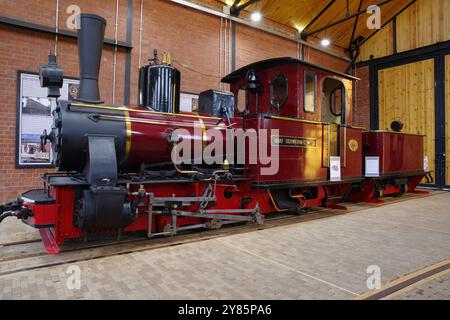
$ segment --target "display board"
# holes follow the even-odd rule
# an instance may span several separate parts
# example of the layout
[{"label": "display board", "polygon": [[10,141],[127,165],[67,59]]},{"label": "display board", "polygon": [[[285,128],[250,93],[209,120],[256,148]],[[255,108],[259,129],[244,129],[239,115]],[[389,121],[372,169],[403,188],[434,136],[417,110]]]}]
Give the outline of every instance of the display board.
[{"label": "display board", "polygon": [[[50,142],[48,142],[41,151],[40,138],[44,131],[50,132],[52,123],[52,112],[56,106],[56,98],[47,98],[47,88],[41,88],[38,73],[18,71],[17,84],[17,106],[16,129],[17,133],[16,137],[16,166],[21,168],[32,167],[47,167],[51,166],[52,156]],[[64,84],[60,91],[62,100],[71,100],[76,97],[78,88],[79,80],[74,78],[64,78]]]},{"label": "display board", "polygon": [[180,97],[180,111],[183,112],[197,112],[198,110],[198,103],[199,95],[193,93],[181,92]]}]

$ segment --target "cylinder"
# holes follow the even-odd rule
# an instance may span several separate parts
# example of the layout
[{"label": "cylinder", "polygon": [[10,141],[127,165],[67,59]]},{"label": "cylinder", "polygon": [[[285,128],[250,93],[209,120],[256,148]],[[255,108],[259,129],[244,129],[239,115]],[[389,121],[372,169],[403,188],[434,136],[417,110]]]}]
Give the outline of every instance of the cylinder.
[{"label": "cylinder", "polygon": [[172,113],[179,113],[180,95],[180,71],[170,65],[158,64],[141,67],[139,75],[139,105],[153,111]]}]

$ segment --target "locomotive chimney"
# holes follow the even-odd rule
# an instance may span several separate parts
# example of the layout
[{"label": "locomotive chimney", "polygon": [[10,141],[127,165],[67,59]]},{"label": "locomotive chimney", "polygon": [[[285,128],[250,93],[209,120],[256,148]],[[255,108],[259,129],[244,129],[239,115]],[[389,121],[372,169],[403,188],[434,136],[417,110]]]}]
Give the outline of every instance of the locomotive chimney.
[{"label": "locomotive chimney", "polygon": [[100,97],[98,80],[99,76],[102,49],[106,24],[106,20],[98,15],[90,14],[80,14],[78,22],[79,22],[79,27],[77,32],[78,36],[79,65],[80,71],[80,83],[77,97],[77,101],[89,103],[102,103]]}]

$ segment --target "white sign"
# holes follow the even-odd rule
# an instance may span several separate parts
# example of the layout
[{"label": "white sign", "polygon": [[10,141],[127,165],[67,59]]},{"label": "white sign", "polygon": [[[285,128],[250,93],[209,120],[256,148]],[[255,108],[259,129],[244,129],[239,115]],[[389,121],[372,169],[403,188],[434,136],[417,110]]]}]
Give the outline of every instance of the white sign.
[{"label": "white sign", "polygon": [[424,171],[429,171],[429,161],[428,156],[424,156],[424,158],[423,167]]},{"label": "white sign", "polygon": [[180,111],[183,112],[197,112],[198,110],[198,100],[199,96],[197,94],[185,93],[182,92],[180,95]]},{"label": "white sign", "polygon": [[380,175],[379,170],[379,157],[377,156],[372,156],[370,157],[365,157],[365,176],[368,177],[377,177]]},{"label": "white sign", "polygon": [[330,181],[340,181],[341,179],[341,161],[339,156],[333,156],[331,157],[330,158]]}]

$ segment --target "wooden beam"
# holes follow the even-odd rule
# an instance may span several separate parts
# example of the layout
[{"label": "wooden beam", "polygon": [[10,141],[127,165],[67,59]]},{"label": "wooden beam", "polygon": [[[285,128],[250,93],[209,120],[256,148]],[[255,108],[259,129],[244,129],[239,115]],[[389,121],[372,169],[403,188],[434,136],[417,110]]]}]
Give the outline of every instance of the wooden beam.
[{"label": "wooden beam", "polygon": [[243,10],[250,5],[251,5],[261,0],[250,0],[245,3],[241,5],[235,5],[236,3],[240,3],[240,0],[236,0],[230,9],[230,11],[233,15],[238,16],[242,10]]},{"label": "wooden beam", "polygon": [[376,30],[365,39],[361,42],[359,46],[361,46],[377,33],[380,30],[388,24],[400,14],[403,12],[412,5],[412,4],[416,2],[416,0],[413,0],[410,2],[404,7],[401,10],[382,25],[381,28]]},{"label": "wooden beam", "polygon": [[[315,30],[311,32],[307,32],[303,35],[306,37],[320,32],[325,30],[342,23],[360,15],[367,12],[367,8],[363,9],[365,10],[361,10],[337,21]],[[393,1],[394,0],[385,0],[375,5],[379,7],[380,7],[384,5]]]},{"label": "wooden beam", "polygon": [[[354,25],[351,36],[349,43],[348,49],[349,51],[351,50],[351,46],[354,38],[357,26],[359,18],[359,14],[358,16],[356,16]],[[358,11],[361,11],[361,7],[362,7],[363,0],[360,0],[359,6],[358,7]]]},{"label": "wooden beam", "polygon": [[246,19],[239,18],[198,4],[190,1],[184,0],[165,0],[190,9],[195,10],[215,16],[223,18],[228,19],[242,25],[265,32],[266,33],[275,35],[284,39],[287,39],[296,43],[301,43],[306,46],[327,54],[337,57],[346,61],[352,61],[348,56],[343,53],[334,50],[329,48],[325,48],[319,45],[315,44],[299,39],[298,32],[297,34],[293,34],[284,30],[279,29],[272,27],[268,27],[262,24],[256,24]]},{"label": "wooden beam", "polygon": [[237,7],[241,0],[235,0],[232,5],[232,7]]},{"label": "wooden beam", "polygon": [[308,24],[302,31],[302,33],[303,33],[315,23],[329,8],[332,4],[333,5],[336,0],[332,0],[327,3],[327,4]]}]

